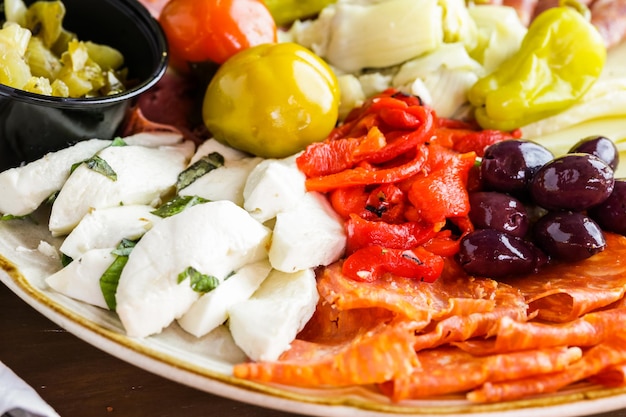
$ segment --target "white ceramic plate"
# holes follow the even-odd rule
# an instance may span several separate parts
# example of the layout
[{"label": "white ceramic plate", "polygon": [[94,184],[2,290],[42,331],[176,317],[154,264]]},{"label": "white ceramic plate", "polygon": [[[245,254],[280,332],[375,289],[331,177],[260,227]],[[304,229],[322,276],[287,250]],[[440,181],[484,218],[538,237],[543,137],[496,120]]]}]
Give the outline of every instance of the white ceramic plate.
[{"label": "white ceramic plate", "polygon": [[45,285],[45,278],[60,268],[59,260],[48,249],[59,246],[61,241],[52,237],[47,230],[45,218],[35,219],[0,221],[0,280],[36,310],[70,332],[101,350],[146,370],[183,384],[218,395],[264,407],[297,413],[330,417],[337,416],[361,417],[406,415],[460,417],[503,416],[510,417],[547,416],[558,417],[581,416],[626,408],[626,389],[605,389],[586,384],[578,385],[566,391],[516,402],[482,405],[471,404],[462,398],[453,396],[431,400],[407,401],[395,404],[372,389],[358,388],[318,390],[256,384],[232,377],[232,365],[246,358],[234,344],[227,330],[222,327],[199,340],[173,325],[159,335],[143,339],[135,339],[125,336],[122,325],[114,313],[70,299],[51,290]]}]

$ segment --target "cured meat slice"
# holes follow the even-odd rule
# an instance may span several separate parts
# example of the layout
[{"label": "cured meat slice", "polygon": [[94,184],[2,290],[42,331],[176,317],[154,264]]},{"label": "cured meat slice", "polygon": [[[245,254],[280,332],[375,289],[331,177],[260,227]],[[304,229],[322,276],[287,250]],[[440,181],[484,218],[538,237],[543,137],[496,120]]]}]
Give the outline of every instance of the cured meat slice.
[{"label": "cured meat slice", "polygon": [[412,333],[404,323],[394,326],[382,324],[370,331],[340,345],[326,345],[298,340],[293,341],[291,348],[277,361],[235,364],[233,371],[235,377],[243,378],[263,382],[269,382],[304,387],[343,386],[380,383],[410,374],[419,364],[412,348]]},{"label": "cured meat slice", "polygon": [[467,315],[450,316],[437,323],[433,330],[416,335],[414,346],[417,351],[442,345],[448,343],[465,341],[471,338],[480,336],[487,337],[493,336],[497,332],[500,322],[505,318],[514,322],[523,322],[527,319],[526,312],[527,306],[518,291],[512,287],[501,286],[496,293],[496,306],[492,311],[472,313]]},{"label": "cured meat slice", "polygon": [[[346,310],[341,311],[322,300],[318,304],[315,312],[302,331],[298,334],[297,339],[305,341],[330,345],[344,343],[366,332],[371,330],[382,323],[390,323],[394,317],[393,312],[380,308],[366,308]],[[421,326],[416,323],[417,328]],[[427,322],[421,325],[426,326]]]},{"label": "cured meat slice", "polygon": [[486,382],[482,387],[467,394],[468,400],[475,402],[488,403],[514,400],[538,394],[554,392],[572,383],[586,379],[598,374],[616,365],[626,363],[626,335],[619,333],[584,352],[582,359],[568,366],[565,370],[548,374],[522,378],[511,381],[499,382]]},{"label": "cured meat slice", "polygon": [[619,235],[605,232],[607,246],[605,250],[581,262],[549,265],[538,273],[530,276],[507,280],[508,284],[520,289],[526,298],[530,312],[536,312],[538,318],[553,322],[565,322],[573,320],[588,312],[607,306],[623,297],[626,289],[626,237]]},{"label": "cured meat slice", "polygon": [[591,5],[591,22],[598,30],[604,41],[606,47],[610,48],[619,44],[626,38],[626,0],[595,0]]},{"label": "cured meat slice", "polygon": [[502,352],[551,346],[573,345],[578,346],[591,346],[596,345],[617,332],[621,331],[626,320],[626,308],[619,308],[589,313],[582,317],[573,321],[561,324],[547,324],[535,322],[522,323],[506,318],[501,321],[496,338],[495,347],[497,351]]},{"label": "cured meat slice", "polygon": [[377,307],[386,309],[414,321],[423,322],[442,319],[449,316],[491,311],[495,306],[496,293],[500,287],[507,286],[490,279],[469,279],[449,262],[441,277],[433,283],[427,283],[412,279],[387,275],[373,282],[359,282],[342,275],[340,264],[335,264],[325,269],[318,281],[318,289],[322,298],[340,310]]},{"label": "cured meat slice", "polygon": [[518,352],[507,354],[500,354],[483,357],[477,357],[456,348],[442,348],[424,351],[417,354],[421,367],[415,370],[412,374],[381,385],[381,390],[388,395],[395,401],[411,398],[422,398],[445,394],[463,392],[477,387],[488,381],[496,382],[540,375],[560,371],[581,358],[583,352],[578,348],[571,348],[562,347],[556,348]]},{"label": "cured meat slice", "polygon": [[626,385],[626,362],[621,364],[613,365],[608,367],[601,372],[594,376],[590,378],[591,382],[603,385],[609,387],[620,387]]}]

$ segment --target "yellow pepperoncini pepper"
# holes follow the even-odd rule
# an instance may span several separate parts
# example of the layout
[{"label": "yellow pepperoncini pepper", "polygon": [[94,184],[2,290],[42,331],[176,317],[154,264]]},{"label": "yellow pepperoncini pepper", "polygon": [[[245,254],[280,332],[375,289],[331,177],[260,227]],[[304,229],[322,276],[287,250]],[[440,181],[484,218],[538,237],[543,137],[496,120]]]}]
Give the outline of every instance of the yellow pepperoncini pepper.
[{"label": "yellow pepperoncini pepper", "polygon": [[598,32],[589,20],[589,11],[584,6],[576,4],[572,7],[569,3],[563,1],[560,6],[546,10],[532,22],[518,52],[500,66],[497,70],[477,81],[468,92],[468,98],[471,104],[475,106],[475,117],[480,126],[486,129],[512,130],[557,113],[575,103],[596,81],[603,69],[606,58],[606,48]]}]

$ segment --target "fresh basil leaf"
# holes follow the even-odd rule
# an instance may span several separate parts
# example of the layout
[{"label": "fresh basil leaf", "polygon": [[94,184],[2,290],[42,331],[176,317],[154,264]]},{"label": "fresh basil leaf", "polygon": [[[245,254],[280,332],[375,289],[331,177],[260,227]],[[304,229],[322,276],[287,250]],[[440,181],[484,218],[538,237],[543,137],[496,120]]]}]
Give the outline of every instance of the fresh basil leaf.
[{"label": "fresh basil leaf", "polygon": [[191,288],[195,291],[201,293],[206,293],[211,291],[215,289],[219,285],[219,281],[216,277],[204,274],[201,273],[194,268],[190,266],[178,275],[178,282],[179,284],[189,278]]},{"label": "fresh basil leaf", "polygon": [[58,190],[54,192],[46,199],[45,203],[49,205],[52,205],[60,192],[60,190]]},{"label": "fresh basil leaf", "polygon": [[115,146],[127,146],[127,143],[120,137],[115,137],[110,145],[110,146],[114,147]]},{"label": "fresh basil leaf", "polygon": [[115,312],[116,306],[116,301],[115,296],[121,275],[122,272],[128,260],[130,253],[137,243],[127,239],[123,239],[117,247],[112,252],[116,257],[112,264],[108,267],[100,278],[99,282],[102,293],[109,309]]},{"label": "fresh basil leaf", "polygon": [[61,253],[61,263],[63,267],[64,267],[68,266],[72,261],[73,263],[73,258],[63,253]]},{"label": "fresh basil leaf", "polygon": [[5,221],[9,220],[22,219],[26,217],[27,216],[20,216],[9,214],[5,214],[0,217],[0,221]]},{"label": "fresh basil leaf", "polygon": [[84,164],[90,169],[105,176],[113,181],[117,181],[117,174],[104,159],[97,155],[95,155],[90,158],[80,162],[73,164],[70,170],[71,173],[75,171],[76,168],[82,164]]},{"label": "fresh basil leaf", "polygon": [[191,184],[196,180],[214,169],[224,165],[224,158],[221,154],[214,152],[201,158],[179,174],[176,187],[178,191],[182,190]]},{"label": "fresh basil leaf", "polygon": [[158,216],[164,218],[169,217],[177,214],[181,212],[185,209],[192,206],[203,203],[209,202],[209,200],[203,198],[198,196],[176,196],[171,200],[165,203],[151,213]]}]

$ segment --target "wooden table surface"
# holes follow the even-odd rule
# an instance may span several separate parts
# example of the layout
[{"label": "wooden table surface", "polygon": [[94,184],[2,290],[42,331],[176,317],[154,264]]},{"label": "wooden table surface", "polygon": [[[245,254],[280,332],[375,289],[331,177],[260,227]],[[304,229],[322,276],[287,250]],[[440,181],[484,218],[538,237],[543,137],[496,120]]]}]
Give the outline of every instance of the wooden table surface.
[{"label": "wooden table surface", "polygon": [[[0,283],[0,360],[34,388],[62,417],[181,417],[219,416],[224,417],[293,417],[297,415],[258,407],[208,394],[176,383],[150,373],[118,359],[84,342],[61,328],[37,312],[15,295],[4,285]],[[626,409],[610,413],[600,414],[593,417],[626,417]]]}]

